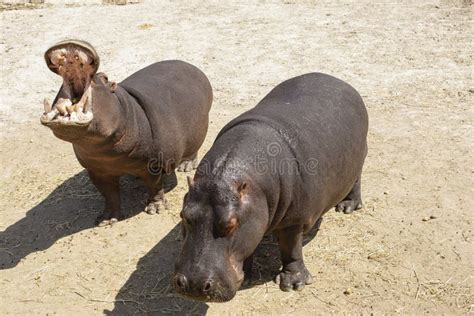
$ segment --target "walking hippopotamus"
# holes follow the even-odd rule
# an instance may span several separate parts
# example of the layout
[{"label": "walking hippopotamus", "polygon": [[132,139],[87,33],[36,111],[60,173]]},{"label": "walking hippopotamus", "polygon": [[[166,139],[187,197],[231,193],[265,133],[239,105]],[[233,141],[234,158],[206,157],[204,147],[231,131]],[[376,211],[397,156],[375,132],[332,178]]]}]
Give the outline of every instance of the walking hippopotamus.
[{"label": "walking hippopotamus", "polygon": [[74,151],[79,162],[88,172],[91,180],[105,198],[105,210],[98,220],[99,226],[111,224],[120,219],[119,177],[126,174],[138,177],[144,181],[149,193],[149,200],[145,211],[151,214],[159,212],[161,208],[166,207],[165,192],[173,188],[177,183],[175,169],[186,171],[190,171],[197,166],[197,153],[205,138],[208,127],[208,115],[212,101],[212,88],[206,76],[197,68],[183,61],[173,60],[157,62],[136,72],[118,84],[109,80],[104,73],[97,73],[99,65],[99,57],[93,47],[87,42],[75,40],[67,40],[54,45],[46,51],[45,58],[48,68],[63,77],[63,83],[52,105],[46,99],[44,103],[44,113],[41,117],[41,123],[50,128],[58,138],[72,143]]},{"label": "walking hippopotamus", "polygon": [[303,235],[321,222],[323,214],[336,205],[338,211],[349,213],[361,207],[361,173],[367,150],[368,117],[364,103],[357,91],[348,84],[329,75],[318,73],[309,73],[283,82],[276,87],[253,108],[230,122],[219,133],[212,147],[199,164],[194,178],[188,178],[189,191],[185,196],[181,213],[184,242],[181,253],[176,263],[173,281],[177,292],[195,299],[209,301],[227,301],[233,298],[243,281],[248,278],[252,265],[252,255],[264,235],[273,234],[278,241],[283,267],[275,279],[283,291],[302,290],[305,285],[312,282],[312,278],[303,261],[302,248]]}]

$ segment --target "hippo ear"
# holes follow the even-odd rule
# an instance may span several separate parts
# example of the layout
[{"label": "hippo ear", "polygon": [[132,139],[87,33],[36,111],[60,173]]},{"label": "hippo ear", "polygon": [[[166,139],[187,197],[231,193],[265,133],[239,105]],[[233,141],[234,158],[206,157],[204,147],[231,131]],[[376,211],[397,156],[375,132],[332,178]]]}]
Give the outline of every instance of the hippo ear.
[{"label": "hippo ear", "polygon": [[189,190],[191,190],[194,186],[194,180],[191,176],[187,176],[187,181]]},{"label": "hippo ear", "polygon": [[117,83],[115,82],[111,82],[110,86],[110,90],[113,94],[114,93],[117,87]]},{"label": "hippo ear", "polygon": [[248,192],[248,186],[246,182],[240,182],[237,187],[237,191],[242,199]]}]

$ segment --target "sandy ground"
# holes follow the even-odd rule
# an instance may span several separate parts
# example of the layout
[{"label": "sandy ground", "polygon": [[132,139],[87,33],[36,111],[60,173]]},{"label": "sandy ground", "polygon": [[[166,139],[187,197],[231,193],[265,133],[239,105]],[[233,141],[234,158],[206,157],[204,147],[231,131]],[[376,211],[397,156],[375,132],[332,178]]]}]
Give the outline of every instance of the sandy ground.
[{"label": "sandy ground", "polygon": [[[342,312],[455,313],[474,313],[473,207],[473,137],[474,132],[473,31],[474,7],[466,1],[298,1],[242,3],[156,2],[125,6],[48,6],[42,9],[1,11],[0,163],[0,314],[92,314],[175,313],[220,315],[225,314],[290,314]],[[182,198],[186,190],[185,174],[179,174],[179,186],[169,194],[170,209],[154,217],[143,213],[145,192],[140,183],[130,179],[123,180],[124,210],[130,217],[110,228],[94,228],[94,220],[102,207],[102,200],[76,160],[70,144],[58,140],[39,121],[44,97],[53,98],[60,86],[60,78],[47,70],[42,57],[49,44],[70,37],[85,39],[95,45],[101,57],[101,70],[117,81],[153,62],[166,59],[181,59],[195,64],[208,75],[215,93],[210,129],[202,153],[208,149],[220,128],[233,117],[253,106],[276,84],[293,76],[312,71],[326,72],[347,81],[359,90],[367,105],[370,117],[369,152],[363,176],[364,209],[349,216],[329,211],[317,237],[304,247],[305,261],[317,281],[302,292],[281,292],[271,280],[280,265],[275,245],[268,239],[259,248],[254,272],[259,278],[251,289],[241,290],[230,303],[208,304],[186,300],[176,295],[170,284],[173,263],[180,247],[178,221]]]}]

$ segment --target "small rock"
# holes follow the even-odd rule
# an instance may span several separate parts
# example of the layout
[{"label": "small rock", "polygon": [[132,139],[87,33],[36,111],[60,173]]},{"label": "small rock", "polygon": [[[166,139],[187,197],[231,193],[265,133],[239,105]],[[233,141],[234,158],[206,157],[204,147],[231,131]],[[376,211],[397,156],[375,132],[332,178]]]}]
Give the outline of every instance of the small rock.
[{"label": "small rock", "polygon": [[383,193],[384,195],[388,195],[390,193],[388,191],[384,191]]},{"label": "small rock", "polygon": [[351,295],[352,293],[352,289],[350,288],[348,288],[342,293],[346,295]]},{"label": "small rock", "polygon": [[433,215],[429,215],[431,216],[426,216],[421,220],[424,221],[428,221],[434,219],[438,218],[437,217]]}]

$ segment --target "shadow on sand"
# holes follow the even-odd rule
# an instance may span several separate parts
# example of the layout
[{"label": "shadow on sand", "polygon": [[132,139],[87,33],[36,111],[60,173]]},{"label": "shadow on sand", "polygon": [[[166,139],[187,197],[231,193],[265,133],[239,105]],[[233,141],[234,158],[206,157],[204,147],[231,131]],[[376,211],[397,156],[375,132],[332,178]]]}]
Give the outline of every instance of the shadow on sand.
[{"label": "shadow on sand", "polygon": [[[0,233],[0,269],[9,269],[14,267],[24,258],[30,254],[47,249],[53,245],[57,240],[95,226],[95,220],[102,210],[104,200],[90,181],[85,169],[65,181],[51,193],[40,203],[27,212],[26,216]],[[116,296],[114,309],[105,313],[111,315],[125,315],[138,313],[169,314],[206,314],[208,308],[207,304],[186,299],[177,295],[171,283],[171,278],[174,268],[174,263],[181,249],[181,228],[177,224],[156,246],[140,259],[135,270]],[[277,243],[270,237],[265,237],[258,247],[255,253],[253,269],[253,285],[260,284],[271,281],[279,270],[281,265],[280,257]],[[132,217],[143,210],[146,198],[146,191],[141,182],[133,177],[123,177],[121,182],[122,204],[122,210],[125,218]],[[305,244],[317,235],[317,227],[305,238]]]},{"label": "shadow on sand", "polygon": [[[58,240],[62,238],[96,226],[95,219],[103,210],[103,199],[89,179],[87,172],[83,170],[65,181],[52,192],[41,202],[27,212],[25,217],[10,226],[4,231],[0,233],[0,269],[7,269],[15,267],[22,259],[32,253],[48,249]],[[145,203],[146,191],[141,182],[137,179],[130,177],[123,177],[121,182],[122,202],[122,208],[125,218],[130,217],[142,211]]]},{"label": "shadow on sand", "polygon": [[144,256],[139,261],[135,270],[124,285],[119,291],[115,299],[115,305],[112,311],[105,310],[104,313],[110,315],[123,315],[142,314],[149,313],[153,315],[171,314],[182,315],[202,315],[207,313],[208,305],[202,302],[193,301],[183,298],[175,293],[171,280],[174,269],[174,262],[181,249],[181,230],[180,225],[177,225],[163,238]]}]

